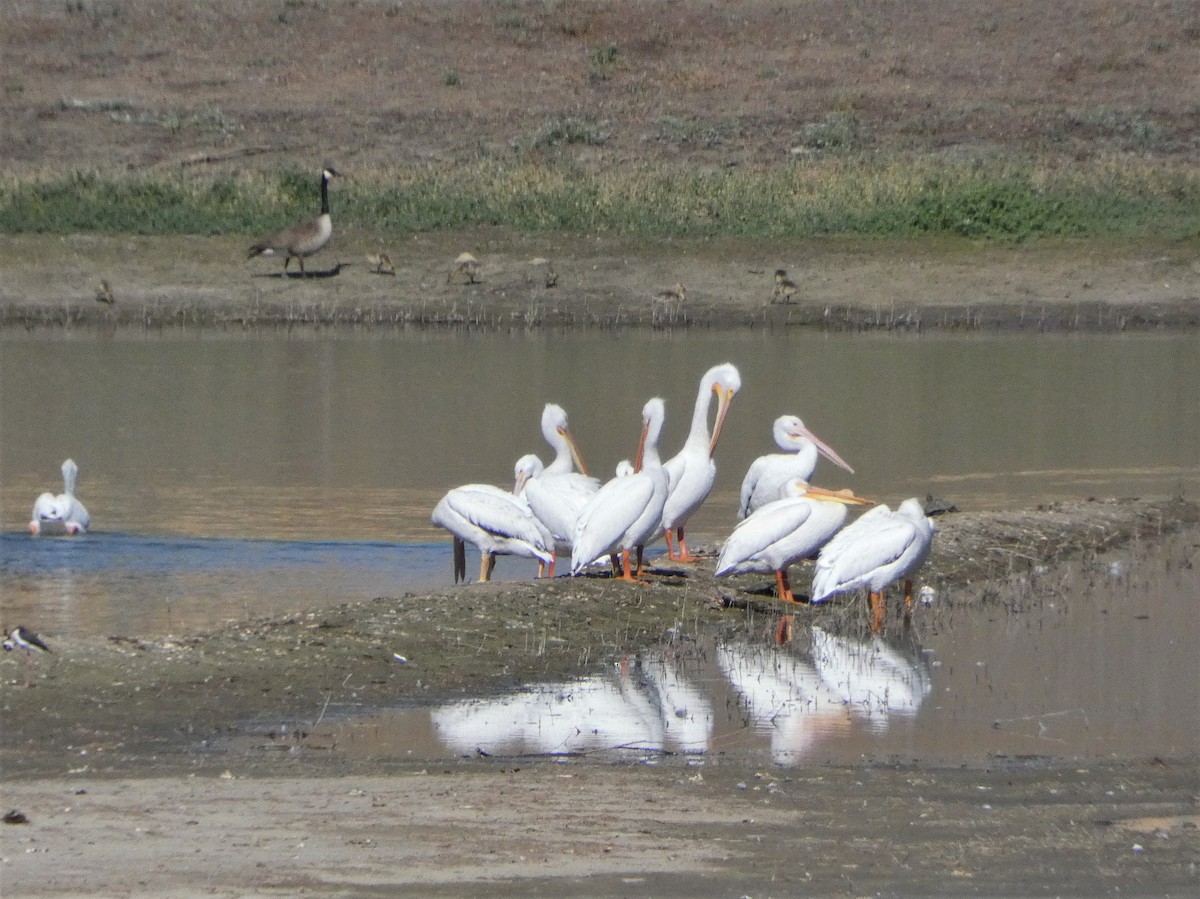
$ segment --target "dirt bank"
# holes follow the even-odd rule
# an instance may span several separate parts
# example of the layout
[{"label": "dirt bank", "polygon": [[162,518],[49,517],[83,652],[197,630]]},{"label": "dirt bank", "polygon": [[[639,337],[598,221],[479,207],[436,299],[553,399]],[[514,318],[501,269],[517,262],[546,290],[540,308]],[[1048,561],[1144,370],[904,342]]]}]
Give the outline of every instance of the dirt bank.
[{"label": "dirt bank", "polygon": [[[1191,243],[1047,242],[1027,246],[951,241],[830,240],[809,242],[669,241],[651,246],[625,239],[481,232],[386,236],[339,230],[330,248],[309,261],[310,278],[280,277],[282,262],[270,259],[245,260],[244,241],[228,238],[100,236],[51,237],[13,236],[0,241],[0,329],[59,330],[65,327],[128,328],[152,330],[280,328],[312,330],[333,325],[400,329],[425,327],[488,330],[583,328],[812,327],[835,330],[1116,331],[1200,326],[1200,247]],[[467,250],[479,260],[477,283],[447,283],[454,258]],[[789,303],[775,302],[772,293],[776,268],[785,268],[799,288]],[[367,258],[383,241],[395,266],[395,274],[377,274]],[[685,284],[686,300],[675,306],[654,303],[654,294],[678,282]],[[94,299],[102,280],[109,283],[115,303]]]}]

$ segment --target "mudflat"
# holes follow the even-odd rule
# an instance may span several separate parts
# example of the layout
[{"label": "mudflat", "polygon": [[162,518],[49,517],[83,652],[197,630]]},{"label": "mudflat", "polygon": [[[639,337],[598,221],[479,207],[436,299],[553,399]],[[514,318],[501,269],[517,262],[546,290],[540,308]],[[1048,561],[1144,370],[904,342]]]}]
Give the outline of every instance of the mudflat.
[{"label": "mudflat", "polygon": [[[951,768],[909,759],[783,768],[722,754],[624,762],[583,758],[475,758],[413,763],[349,759],[276,722],[318,722],[328,702],[420,703],[579,670],[579,652],[520,653],[506,646],[407,667],[391,658],[388,636],[403,630],[437,659],[438,650],[528,616],[575,650],[595,632],[624,635],[602,647],[615,655],[672,625],[680,609],[716,628],[741,615],[779,616],[775,602],[696,567],[629,592],[600,580],[467,587],[161,639],[58,639],[24,690],[20,658],[5,658],[0,694],[4,824],[0,824],[0,887],[5,895],[392,895],[1191,894],[1200,889],[1199,750],[1167,758],[982,757]],[[1192,4],[1091,2],[742,4],[329,2],[94,0],[56,4],[15,1],[0,9],[4,103],[0,105],[0,148],[11,176],[314,170],[328,161],[362,179],[397,168],[556,152],[584,170],[650,161],[706,168],[782,164],[833,138],[871,149],[1036,156],[1048,169],[1133,155],[1176,163],[1194,160],[1198,123],[1193,95],[1200,27]],[[833,328],[1091,330],[1196,326],[1200,321],[1199,238],[995,243],[961,239],[754,241],[725,238],[644,242],[615,235],[517,234],[502,228],[409,234],[337,223],[332,245],[307,263],[315,278],[280,277],[280,260],[245,258],[250,236],[6,235],[0,239],[0,328],[58,333],[66,328],[450,327],[454,328],[792,326]],[[1132,500],[946,516],[928,573],[959,586],[1119,545],[1195,534],[1197,507],[1186,501]],[[448,280],[454,257],[467,250],[481,263],[475,284]],[[282,751],[231,752],[222,740],[248,731]],[[663,315],[651,298],[678,281],[687,285],[687,302]],[[548,141],[546,127],[582,121],[585,140]],[[771,294],[777,267],[798,285],[786,304]],[[384,249],[397,270],[385,275],[367,258]],[[861,627],[857,605],[843,612],[842,627]],[[95,299],[104,280],[114,303]]]}]

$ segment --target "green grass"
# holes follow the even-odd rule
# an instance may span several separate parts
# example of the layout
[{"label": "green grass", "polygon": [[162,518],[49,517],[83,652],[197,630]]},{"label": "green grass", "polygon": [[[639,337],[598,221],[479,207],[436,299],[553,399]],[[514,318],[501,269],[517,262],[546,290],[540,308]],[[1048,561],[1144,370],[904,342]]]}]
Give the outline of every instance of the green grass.
[{"label": "green grass", "polygon": [[[951,162],[924,157],[879,163],[866,157],[801,160],[768,169],[735,168],[707,171],[658,165],[586,172],[559,160],[504,165],[493,161],[440,169],[359,172],[332,185],[331,198],[336,219],[360,226],[417,231],[499,225],[521,231],[605,232],[648,237],[721,235],[763,238],[863,235],[902,237],[944,235],[1013,240],[1053,236],[1182,238],[1200,236],[1200,172],[1186,168],[1155,167],[1126,160],[1061,171],[995,161]],[[269,176],[136,176],[77,173],[69,176],[0,182],[0,232],[89,232],[247,234],[265,232],[316,212],[318,180],[308,171],[285,171]]]}]

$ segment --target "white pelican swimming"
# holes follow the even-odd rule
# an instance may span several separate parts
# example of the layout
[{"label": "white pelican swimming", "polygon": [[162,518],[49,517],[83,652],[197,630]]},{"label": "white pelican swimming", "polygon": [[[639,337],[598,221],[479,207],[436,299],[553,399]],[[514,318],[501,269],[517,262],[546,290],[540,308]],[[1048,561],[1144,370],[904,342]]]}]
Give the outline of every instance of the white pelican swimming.
[{"label": "white pelican swimming", "polygon": [[87,510],[74,494],[79,468],[71,458],[62,463],[61,469],[64,485],[63,492],[55,496],[47,492],[41,494],[35,501],[29,526],[30,533],[36,535],[41,533],[45,524],[49,522],[62,522],[62,527],[68,535],[85,534],[90,525],[90,516]]},{"label": "white pelican swimming", "polygon": [[559,406],[551,403],[544,407],[541,422],[542,435],[555,452],[555,457],[541,473],[527,482],[524,495],[533,513],[546,527],[554,537],[556,545],[564,552],[569,552],[576,522],[582,509],[599,488],[600,480],[588,476],[586,467],[569,430],[566,412]]},{"label": "white pelican swimming", "polygon": [[[701,378],[689,434],[681,451],[663,465],[670,479],[669,493],[661,524],[665,534],[669,558],[678,561],[694,561],[695,557],[689,554],[684,537],[685,523],[707,497],[715,481],[716,467],[712,457],[732,399],[741,387],[739,372],[729,363],[713,367]],[[711,396],[716,393],[718,405],[711,437],[708,428],[708,413]],[[673,530],[678,536],[678,553],[672,543]]]},{"label": "white pelican swimming", "polygon": [[906,614],[912,607],[912,575],[927,558],[935,529],[918,498],[904,500],[894,513],[886,505],[874,508],[837,534],[821,551],[817,560],[811,594],[813,602],[820,602],[835,594],[865,587],[868,592],[874,633],[882,629],[886,607],[883,591],[894,582],[904,578]]},{"label": "white pelican swimming", "polygon": [[852,474],[854,470],[837,453],[805,426],[801,419],[793,415],[784,415],[776,419],[773,425],[773,434],[776,444],[784,452],[759,456],[750,466],[741,485],[739,507],[737,517],[740,521],[763,505],[783,497],[788,484],[796,479],[810,481],[817,465],[818,453]]},{"label": "white pelican swimming", "polygon": [[[646,403],[642,411],[643,426],[635,463],[635,472],[623,477],[616,477],[603,485],[586,505],[579,518],[573,538],[571,573],[576,575],[599,558],[620,553],[622,558],[622,579],[631,580],[640,573],[643,548],[658,531],[668,490],[668,477],[660,461],[657,444],[665,416],[663,400],[654,397]],[[631,573],[629,550],[637,550],[637,570]]]},{"label": "white pelican swimming", "polygon": [[518,495],[523,485],[543,467],[536,456],[523,456],[516,464],[514,493],[488,484],[468,484],[450,490],[434,508],[431,518],[433,523],[448,530],[454,536],[454,581],[466,580],[465,543],[475,546],[481,553],[480,582],[487,582],[490,578],[497,555],[514,555],[539,560],[539,575],[547,565],[551,577],[554,572],[553,537],[531,512],[523,497]]},{"label": "white pelican swimming", "polygon": [[858,498],[849,493],[835,492],[812,486],[797,478],[787,484],[787,497],[765,504],[737,525],[724,545],[717,563],[716,576],[754,572],[775,574],[779,600],[796,603],[789,581],[787,569],[793,563],[812,555],[838,532],[847,518],[847,505],[869,505],[871,501]]}]

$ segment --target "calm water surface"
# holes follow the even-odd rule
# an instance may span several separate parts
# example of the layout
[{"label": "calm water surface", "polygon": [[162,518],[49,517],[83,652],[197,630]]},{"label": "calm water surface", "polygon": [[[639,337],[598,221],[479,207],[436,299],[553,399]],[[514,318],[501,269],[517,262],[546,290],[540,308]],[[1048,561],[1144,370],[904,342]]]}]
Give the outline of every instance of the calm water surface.
[{"label": "calm water surface", "polygon": [[[470,481],[510,484],[513,461],[530,450],[549,458],[537,424],[546,401],[563,404],[592,473],[606,475],[635,449],[641,404],[654,394],[667,400],[666,456],[683,442],[701,373],[716,362],[735,362],[744,379],[719,447],[717,489],[688,529],[694,540],[721,540],[732,525],[740,478],[753,457],[771,450],[770,423],[781,413],[797,413],[856,467],[853,477],[822,462],[816,480],[888,502],[932,492],[972,509],[1096,495],[1196,495],[1200,482],[1200,341],[1193,335],[991,337],[732,333],[656,334],[387,335],[329,331],[315,336],[86,334],[0,337],[0,613],[50,634],[134,633],[147,636],[207,627],[222,621],[402,593],[450,583],[449,544],[427,519],[445,489]],[[747,721],[792,722],[786,744],[817,740],[810,718],[783,715],[732,674],[793,664],[754,645],[712,647],[700,684],[722,683],[706,725],[709,750],[726,739],[713,724],[732,695]],[[896,734],[937,701],[946,671],[945,648],[907,647],[906,707],[883,716],[831,716],[849,733]],[[60,488],[58,466],[69,454],[81,466],[78,494],[91,510],[94,532],[83,540],[32,540],[23,533],[35,495]],[[687,692],[676,663],[647,656],[633,673],[602,674],[602,685],[546,685],[533,691],[570,697],[571,707],[614,702],[609,693]],[[856,702],[827,684],[826,642],[797,655],[791,701],[819,708]],[[493,712],[480,706],[447,709],[430,726],[440,734],[471,732],[471,720]],[[661,746],[685,748],[699,738],[664,699],[667,716],[659,726]],[[529,577],[530,566],[502,558],[499,577]],[[1074,715],[1070,702],[1038,727],[1053,727]],[[984,620],[979,644],[995,641]],[[465,736],[445,745],[458,749],[475,740]],[[956,622],[956,640],[966,639],[965,623]]]}]

